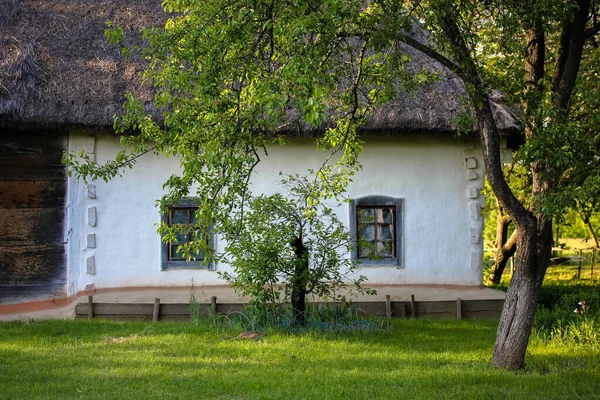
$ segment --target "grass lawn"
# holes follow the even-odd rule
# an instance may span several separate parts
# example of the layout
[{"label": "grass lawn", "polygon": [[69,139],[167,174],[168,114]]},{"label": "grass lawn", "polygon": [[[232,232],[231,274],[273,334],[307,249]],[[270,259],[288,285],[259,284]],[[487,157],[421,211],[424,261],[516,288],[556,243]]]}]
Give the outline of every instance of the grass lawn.
[{"label": "grass lawn", "polygon": [[[576,261],[574,261],[558,265],[550,265],[547,270],[544,280],[544,285],[548,286],[553,285],[574,285],[595,286],[600,287],[600,260],[596,261],[593,278],[591,275],[589,260],[585,261],[582,266],[581,273],[581,278],[577,280],[578,272],[578,266]],[[502,276],[500,288],[506,288],[508,285],[512,276],[509,265],[507,267]]]},{"label": "grass lawn", "polygon": [[236,339],[239,331],[189,323],[127,323],[91,321],[0,322],[0,399],[65,399],[74,398],[97,399],[355,399],[430,399],[441,398],[464,399],[536,399],[597,398],[600,393],[600,349],[595,345],[568,346],[533,338],[528,353],[526,371],[515,373],[493,369],[489,364],[497,323],[482,321],[434,321],[419,319],[415,320],[394,320],[389,331],[337,333],[270,333],[257,341]]}]

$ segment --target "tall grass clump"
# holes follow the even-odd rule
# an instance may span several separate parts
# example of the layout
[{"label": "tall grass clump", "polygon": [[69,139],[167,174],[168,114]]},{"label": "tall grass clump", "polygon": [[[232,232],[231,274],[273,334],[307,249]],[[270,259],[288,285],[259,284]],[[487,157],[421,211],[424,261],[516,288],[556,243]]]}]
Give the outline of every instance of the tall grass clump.
[{"label": "tall grass clump", "polygon": [[386,320],[381,321],[374,317],[361,316],[359,312],[351,303],[337,303],[309,304],[303,316],[305,322],[301,325],[296,323],[292,307],[281,304],[265,304],[249,303],[243,311],[226,314],[217,314],[197,315],[193,322],[197,324],[207,324],[222,327],[238,331],[261,332],[274,331],[301,332],[341,332],[386,330],[388,325]]},{"label": "tall grass clump", "polygon": [[596,287],[575,285],[571,286],[563,285],[554,285],[543,287],[538,310],[534,323],[535,334],[543,339],[568,344],[591,345],[595,347],[600,346],[600,295]]}]

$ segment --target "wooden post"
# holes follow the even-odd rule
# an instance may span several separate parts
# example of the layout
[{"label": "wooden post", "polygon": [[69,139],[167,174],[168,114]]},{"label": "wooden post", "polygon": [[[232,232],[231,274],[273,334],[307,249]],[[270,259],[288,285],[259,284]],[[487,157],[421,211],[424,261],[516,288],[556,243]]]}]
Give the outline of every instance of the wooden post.
[{"label": "wooden post", "polygon": [[390,295],[386,295],[386,314],[388,321],[391,317],[391,312],[392,314],[391,307],[391,297]]},{"label": "wooden post", "polygon": [[345,308],[347,303],[346,302],[346,298],[345,296],[341,296],[341,302],[342,308]]},{"label": "wooden post", "polygon": [[416,318],[416,310],[415,299],[415,295],[413,294],[411,294],[411,318]]},{"label": "wooden post", "polygon": [[591,266],[590,274],[590,278],[593,279],[594,268],[595,258],[596,248],[592,248]]},{"label": "wooden post", "polygon": [[578,279],[582,278],[581,277],[581,273],[582,259],[582,250],[579,250],[578,268]]},{"label": "wooden post", "polygon": [[457,320],[461,321],[462,319],[462,303],[461,298],[457,298],[456,307],[456,314]]},{"label": "wooden post", "polygon": [[159,318],[160,303],[160,299],[159,298],[155,298],[154,301],[153,318],[153,322],[157,322]]},{"label": "wooden post", "polygon": [[88,296],[88,320],[92,320],[93,318],[93,296]]},{"label": "wooden post", "polygon": [[211,314],[216,314],[217,310],[217,298],[216,296],[212,296],[211,299]]},{"label": "wooden post", "polygon": [[407,311],[406,302],[402,302],[401,305],[401,317],[402,319],[406,319],[407,315]]}]

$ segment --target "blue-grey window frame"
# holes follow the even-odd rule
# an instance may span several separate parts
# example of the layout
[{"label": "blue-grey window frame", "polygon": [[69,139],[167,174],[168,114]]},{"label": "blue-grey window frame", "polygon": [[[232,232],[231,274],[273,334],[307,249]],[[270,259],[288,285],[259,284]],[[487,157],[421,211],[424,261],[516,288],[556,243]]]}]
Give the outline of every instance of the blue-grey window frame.
[{"label": "blue-grey window frame", "polygon": [[[352,239],[352,248],[351,257],[359,262],[361,266],[394,266],[399,268],[403,268],[403,255],[404,251],[403,246],[403,199],[388,196],[378,195],[371,195],[353,199],[349,203],[350,230]],[[357,249],[357,239],[358,235],[357,224],[357,207],[368,207],[370,206],[374,207],[389,206],[395,206],[395,214],[394,229],[396,256],[392,258],[374,259],[362,258],[358,258]]]},{"label": "blue-grey window frame", "polygon": [[[205,265],[204,260],[193,260],[188,262],[180,260],[169,260],[169,247],[168,243],[164,242],[161,236],[161,270],[178,269],[202,269],[215,270],[213,261]],[[198,208],[200,200],[192,198],[187,198],[185,199],[180,199],[177,204],[173,204],[168,208]],[[212,231],[212,224],[209,228],[210,231],[209,236],[209,247],[213,248],[214,244],[214,235]],[[161,214],[161,223],[168,223],[169,221],[168,217],[169,213]]]}]

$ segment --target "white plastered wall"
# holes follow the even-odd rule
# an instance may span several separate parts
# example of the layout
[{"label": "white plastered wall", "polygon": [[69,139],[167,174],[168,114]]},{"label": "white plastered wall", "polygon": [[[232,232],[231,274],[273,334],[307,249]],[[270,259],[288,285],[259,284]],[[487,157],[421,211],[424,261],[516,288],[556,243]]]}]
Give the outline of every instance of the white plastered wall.
[{"label": "white plastered wall", "polygon": [[[373,194],[403,198],[403,267],[383,266],[361,266],[359,273],[365,275],[371,284],[421,284],[480,285],[482,278],[481,260],[483,249],[481,236],[483,222],[479,212],[484,203],[480,190],[483,186],[482,152],[473,140],[413,136],[394,139],[377,139],[368,141],[360,158],[363,168],[354,178],[347,192],[352,199]],[[195,285],[224,285],[215,272],[202,269],[181,269],[161,270],[160,241],[155,225],[161,220],[154,202],[165,193],[161,186],[171,174],[178,173],[179,161],[149,154],[140,158],[135,166],[107,183],[100,181],[84,183],[69,177],[69,273],[69,295],[90,286],[101,288],[156,286],[188,286],[193,281]],[[253,192],[271,193],[281,190],[277,183],[280,171],[285,173],[304,172],[309,168],[317,169],[326,155],[316,151],[313,142],[306,140],[295,140],[287,146],[270,148],[269,154],[259,166],[253,179]],[[84,150],[99,163],[112,159],[120,149],[118,140],[108,137],[71,134],[68,149],[73,152]],[[337,212],[349,224],[348,206],[344,204]],[[223,271],[229,267],[219,263],[216,270]],[[224,247],[216,237],[217,252]]]}]

